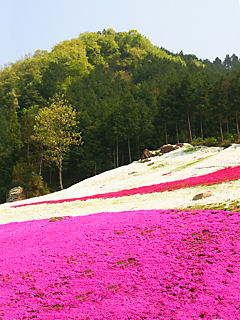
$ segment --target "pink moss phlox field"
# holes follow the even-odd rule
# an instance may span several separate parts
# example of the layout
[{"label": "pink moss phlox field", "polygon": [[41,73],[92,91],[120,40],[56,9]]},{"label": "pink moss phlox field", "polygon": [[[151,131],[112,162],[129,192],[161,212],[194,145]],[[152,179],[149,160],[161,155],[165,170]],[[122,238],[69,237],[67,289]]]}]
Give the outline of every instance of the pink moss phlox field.
[{"label": "pink moss phlox field", "polygon": [[158,192],[178,190],[177,189],[192,187],[200,185],[211,185],[240,179],[240,166],[235,167],[230,167],[207,174],[195,177],[196,176],[180,180],[162,183],[146,186],[118,191],[82,197],[76,198],[65,199],[44,201],[11,206],[14,207],[18,207],[32,205],[53,203],[57,203],[70,202],[79,200],[84,201],[92,199],[103,199],[116,197],[127,196],[138,194],[144,194]]},{"label": "pink moss phlox field", "polygon": [[0,225],[0,320],[27,319],[61,320],[74,319],[114,320],[167,319],[179,320],[196,319],[214,319],[235,320],[240,318],[240,271],[239,267],[240,231],[240,214],[235,212],[188,210],[153,210],[149,211],[134,211],[115,213],[103,213],[66,219],[52,223],[47,220],[33,221]]}]

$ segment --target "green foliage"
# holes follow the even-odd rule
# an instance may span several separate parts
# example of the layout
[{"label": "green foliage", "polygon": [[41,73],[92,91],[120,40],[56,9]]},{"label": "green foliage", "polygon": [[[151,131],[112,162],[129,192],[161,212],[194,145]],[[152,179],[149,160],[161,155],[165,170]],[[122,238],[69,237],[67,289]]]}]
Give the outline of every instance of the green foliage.
[{"label": "green foliage", "polygon": [[24,189],[25,194],[27,198],[30,197],[34,197],[42,195],[47,194],[50,192],[47,187],[42,178],[36,171],[34,164],[22,161],[18,161],[15,165],[13,169],[13,184],[22,186]]},{"label": "green foliage", "polygon": [[60,186],[62,190],[62,179],[61,175],[62,165],[64,157],[69,150],[71,145],[81,145],[82,141],[81,132],[74,132],[74,129],[77,125],[76,115],[76,111],[70,105],[66,105],[64,100],[64,96],[56,96],[51,102],[50,106],[40,109],[38,113],[35,118],[34,134],[31,138],[43,145],[44,149],[43,150],[45,158],[51,162],[55,162],[59,169],[60,179]]},{"label": "green foliage", "polygon": [[2,203],[6,201],[6,197],[7,193],[11,186],[12,173],[13,165],[14,164],[12,159],[11,154],[4,153],[0,152],[0,203]]},{"label": "green foliage", "polygon": [[218,140],[214,137],[210,137],[208,138],[207,138],[203,140],[203,145],[210,147],[214,147],[218,146]]},{"label": "green foliage", "polygon": [[20,126],[18,120],[17,114],[18,104],[18,100],[15,92],[13,89],[5,95],[5,100],[1,101],[1,96],[0,98],[0,102],[2,102],[2,105],[0,105],[0,202],[4,202],[6,199],[6,194],[11,185],[12,174],[13,170],[13,166],[21,147],[21,139]]},{"label": "green foliage", "polygon": [[211,204],[199,205],[190,206],[187,208],[191,209],[190,208],[195,210],[199,209],[200,210],[219,210],[235,212],[240,212],[240,202],[238,201],[227,201],[229,202],[219,203],[213,203]]},{"label": "green foliage", "polygon": [[202,138],[198,137],[199,138],[194,138],[192,142],[190,143],[194,146],[199,146],[204,145],[204,142]]},{"label": "green foliage", "polygon": [[42,70],[42,80],[40,89],[42,92],[45,98],[53,97],[56,94],[60,92],[67,92],[68,87],[75,78],[82,78],[91,68],[86,55],[86,49],[84,43],[79,39],[73,39],[70,41],[65,41],[55,46],[51,52],[49,53],[47,58],[46,63]]},{"label": "green foliage", "polygon": [[189,146],[190,147],[186,147],[188,148],[183,151],[185,153],[189,153],[196,152],[198,150],[197,147],[193,147]]},{"label": "green foliage", "polygon": [[175,168],[176,169],[173,169],[174,172],[184,170],[182,169],[188,168],[188,167],[196,164],[203,161],[208,158],[212,156],[213,155],[210,155],[205,157],[201,159],[199,159],[197,160],[186,164]]},{"label": "green foliage", "polygon": [[230,132],[225,132],[223,135],[225,142],[226,140],[233,143],[235,139],[234,138],[233,134],[229,133]]},{"label": "green foliage", "polygon": [[[212,63],[208,60],[202,61],[192,54],[174,54],[163,48],[158,48],[136,30],[125,32],[117,32],[112,29],[105,29],[101,32],[82,33],[77,39],[68,40],[58,44],[49,52],[39,50],[12,64],[0,71],[0,201],[4,201],[6,192],[18,180],[29,189],[29,194],[36,192],[37,179],[42,175],[45,183],[54,188],[57,184],[57,171],[53,163],[57,165],[60,177],[63,160],[64,162],[63,174],[66,185],[70,185],[94,174],[122,165],[139,158],[145,148],[154,149],[165,143],[190,142],[195,146],[201,145],[216,146],[227,146],[240,140],[239,120],[240,114],[240,61],[236,55],[228,55],[222,62],[218,57]],[[61,101],[63,92],[69,104]],[[82,136],[85,144],[80,148]],[[73,104],[74,108],[63,109]]]},{"label": "green foliage", "polygon": [[[152,167],[151,169],[156,169],[164,167],[166,164],[163,164],[161,163],[157,165]],[[152,164],[154,164],[153,162]]]},{"label": "green foliage", "polygon": [[8,118],[9,134],[11,138],[12,146],[13,144],[14,151],[19,151],[19,150],[21,146],[21,137],[20,126],[18,121],[17,110],[19,107],[18,103],[18,99],[14,89],[12,89],[12,91],[8,94],[9,96],[9,105]]},{"label": "green foliage", "polygon": [[225,140],[218,145],[220,147],[226,148],[231,146],[232,144],[231,140]]}]

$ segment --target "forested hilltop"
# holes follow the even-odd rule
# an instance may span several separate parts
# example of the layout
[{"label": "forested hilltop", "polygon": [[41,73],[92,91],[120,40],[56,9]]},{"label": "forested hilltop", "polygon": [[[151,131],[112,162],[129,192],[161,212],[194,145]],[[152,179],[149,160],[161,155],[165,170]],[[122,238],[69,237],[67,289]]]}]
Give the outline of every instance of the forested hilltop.
[{"label": "forested hilltop", "polygon": [[47,146],[37,139],[36,125],[40,114],[44,114],[45,107],[57,105],[60,96],[66,106],[73,106],[69,112],[70,118],[74,118],[74,126],[83,144],[72,144],[65,154],[62,165],[63,185],[66,187],[93,175],[128,163],[139,158],[144,148],[155,149],[166,143],[187,142],[213,144],[224,144],[240,140],[239,127],[240,97],[240,60],[235,54],[231,56],[227,55],[223,62],[217,57],[213,62],[198,59],[195,55],[174,54],[164,49],[152,45],[150,41],[134,30],[127,32],[119,32],[110,29],[95,33],[83,33],[77,38],[57,44],[50,52],[38,50],[34,54],[7,66],[0,71],[0,202],[6,202],[6,193],[11,187],[19,185],[23,186],[28,197],[38,195],[59,189],[58,175],[59,171],[56,165],[61,159],[46,154]]}]

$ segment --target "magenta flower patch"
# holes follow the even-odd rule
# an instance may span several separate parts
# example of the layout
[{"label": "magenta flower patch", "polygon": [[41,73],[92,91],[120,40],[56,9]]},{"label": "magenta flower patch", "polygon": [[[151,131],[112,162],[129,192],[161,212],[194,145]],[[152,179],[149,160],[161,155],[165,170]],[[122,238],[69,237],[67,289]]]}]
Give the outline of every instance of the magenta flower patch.
[{"label": "magenta flower patch", "polygon": [[115,213],[104,213],[66,219],[54,222],[45,220],[0,225],[0,320],[27,319],[110,319],[133,319],[172,319],[176,320],[199,319],[239,319],[240,309],[240,278],[239,259],[240,239],[240,216],[237,212],[176,210],[153,210]]},{"label": "magenta flower patch", "polygon": [[24,206],[41,204],[70,202],[79,200],[84,201],[92,199],[102,199],[133,195],[138,194],[144,194],[158,192],[178,190],[177,189],[192,187],[200,185],[211,185],[240,179],[240,166],[235,167],[230,167],[211,173],[195,177],[196,176],[180,180],[168,182],[146,186],[118,191],[101,194],[97,194],[83,197],[66,199],[44,201],[11,206],[14,207],[20,207]]}]

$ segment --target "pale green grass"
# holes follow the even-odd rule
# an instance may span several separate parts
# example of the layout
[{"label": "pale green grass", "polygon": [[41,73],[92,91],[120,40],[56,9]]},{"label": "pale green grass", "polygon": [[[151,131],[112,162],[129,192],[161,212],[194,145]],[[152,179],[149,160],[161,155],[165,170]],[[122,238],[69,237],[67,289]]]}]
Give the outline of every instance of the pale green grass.
[{"label": "pale green grass", "polygon": [[227,202],[213,203],[201,205],[202,204],[191,205],[193,206],[189,206],[185,209],[192,209],[197,210],[195,209],[204,210],[221,210],[226,211],[239,212],[240,210],[240,201],[229,201]]},{"label": "pale green grass", "polygon": [[206,160],[206,159],[211,157],[215,155],[213,154],[208,156],[207,156],[202,159],[197,160],[186,164],[175,168],[175,169],[172,170],[172,172],[180,171],[184,169],[189,167],[190,166],[194,165],[203,161]]}]

